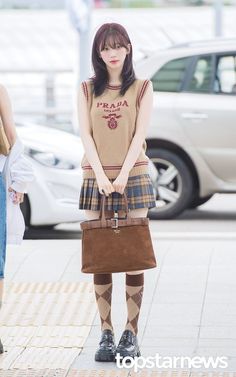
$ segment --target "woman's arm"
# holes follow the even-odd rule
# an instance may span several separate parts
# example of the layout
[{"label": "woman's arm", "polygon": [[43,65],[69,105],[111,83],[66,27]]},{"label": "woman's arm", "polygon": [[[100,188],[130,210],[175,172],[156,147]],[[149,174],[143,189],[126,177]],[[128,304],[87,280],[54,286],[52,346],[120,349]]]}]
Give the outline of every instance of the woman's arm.
[{"label": "woman's arm", "polygon": [[14,123],[12,109],[11,104],[8,93],[4,86],[0,84],[0,112],[2,121],[7,138],[11,147],[12,147],[16,140],[17,136],[15,125]]},{"label": "woman's arm", "polygon": [[136,131],[131,143],[120,173],[127,175],[130,171],[134,165],[138,158],[141,152],[143,144],[145,140],[150,121],[153,105],[153,88],[152,83],[153,82],[149,81],[145,92],[142,98],[136,123]]},{"label": "woman's arm", "polygon": [[114,189],[111,183],[107,177],[104,171],[98,155],[97,151],[92,135],[90,123],[89,118],[89,114],[87,100],[84,93],[83,89],[81,84],[79,89],[78,96],[78,115],[80,131],[81,138],[84,148],[86,157],[92,168],[95,174],[100,193],[103,194],[103,191],[107,195],[114,191]]},{"label": "woman's arm", "polygon": [[83,92],[82,85],[79,90],[78,97],[78,113],[80,132],[81,138],[84,148],[86,157],[92,168],[95,174],[96,175],[105,174],[102,165],[98,156],[97,150],[93,139],[91,133],[91,126],[90,126],[88,109],[87,100]]}]

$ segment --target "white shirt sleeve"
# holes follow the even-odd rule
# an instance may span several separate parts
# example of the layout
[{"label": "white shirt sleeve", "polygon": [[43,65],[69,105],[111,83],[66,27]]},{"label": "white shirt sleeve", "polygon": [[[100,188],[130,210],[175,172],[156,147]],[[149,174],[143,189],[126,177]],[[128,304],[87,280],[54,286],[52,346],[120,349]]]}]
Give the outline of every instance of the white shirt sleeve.
[{"label": "white shirt sleeve", "polygon": [[28,183],[34,180],[35,176],[33,171],[32,166],[28,159],[22,154],[11,164],[10,171],[11,180],[10,187],[12,187],[16,192],[25,193],[27,188]]}]

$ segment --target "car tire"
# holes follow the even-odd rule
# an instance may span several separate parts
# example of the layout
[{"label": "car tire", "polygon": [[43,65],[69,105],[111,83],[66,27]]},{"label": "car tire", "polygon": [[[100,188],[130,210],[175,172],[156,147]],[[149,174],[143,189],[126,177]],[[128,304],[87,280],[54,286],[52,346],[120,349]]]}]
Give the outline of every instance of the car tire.
[{"label": "car tire", "polygon": [[208,201],[212,198],[214,194],[212,194],[202,198],[196,197],[193,199],[189,206],[189,209],[193,209],[197,207],[202,205]]},{"label": "car tire", "polygon": [[29,199],[27,195],[25,193],[24,198],[24,202],[20,204],[20,207],[24,218],[25,224],[27,227],[32,229],[39,230],[50,230],[54,228],[57,224],[44,225],[36,226],[31,226],[30,224],[31,212]]},{"label": "car tire", "polygon": [[[184,160],[175,153],[166,149],[159,148],[155,149],[151,149],[147,151],[147,154],[154,164],[159,174],[156,181],[153,183],[157,201],[157,207],[149,210],[148,215],[151,219],[170,219],[174,218],[182,213],[189,205],[192,199],[194,190],[194,185],[193,178],[191,174],[190,170]],[[165,186],[158,183],[162,175],[165,171],[165,165],[167,170],[169,168],[176,172],[176,176],[170,184]],[[170,201],[162,199],[160,194],[158,192],[159,189],[161,193],[161,189],[169,192],[174,194],[177,198],[176,200]],[[164,202],[163,206],[158,205],[159,202]]]},{"label": "car tire", "polygon": [[24,196],[24,200],[23,203],[20,204],[20,207],[24,218],[25,224],[28,228],[30,225],[30,221],[31,215],[30,204],[29,200],[28,195],[25,194]]}]

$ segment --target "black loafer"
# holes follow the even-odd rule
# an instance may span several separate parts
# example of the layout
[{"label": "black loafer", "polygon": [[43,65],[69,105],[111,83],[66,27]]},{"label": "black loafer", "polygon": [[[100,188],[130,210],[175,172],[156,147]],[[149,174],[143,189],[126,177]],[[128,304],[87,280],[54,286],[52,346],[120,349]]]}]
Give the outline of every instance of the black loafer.
[{"label": "black loafer", "polygon": [[127,356],[134,358],[136,355],[137,357],[141,356],[140,350],[138,344],[137,336],[130,330],[125,330],[122,334],[121,338],[118,345],[116,349],[116,354],[118,354],[119,353],[121,358],[123,358]]},{"label": "black loafer", "polygon": [[4,349],[0,338],[0,354],[3,353],[4,353]]},{"label": "black loafer", "polygon": [[111,330],[107,329],[106,329],[102,331],[101,339],[99,343],[99,347],[96,352],[95,355],[95,361],[115,361],[116,346],[115,345],[114,335]]}]

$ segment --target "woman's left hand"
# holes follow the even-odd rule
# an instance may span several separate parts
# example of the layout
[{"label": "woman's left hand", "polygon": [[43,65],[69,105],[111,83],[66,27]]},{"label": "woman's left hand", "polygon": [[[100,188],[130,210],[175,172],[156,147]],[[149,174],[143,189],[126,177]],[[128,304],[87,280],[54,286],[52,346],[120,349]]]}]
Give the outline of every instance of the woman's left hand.
[{"label": "woman's left hand", "polygon": [[129,175],[130,174],[121,172],[117,177],[112,183],[113,186],[116,192],[120,192],[118,193],[122,194],[124,193],[125,186],[126,187],[129,176]]},{"label": "woman's left hand", "polygon": [[10,187],[9,187],[8,191],[10,192],[14,192],[15,194],[13,202],[15,204],[19,204],[23,202],[24,200],[24,193],[21,193],[17,192]]}]

